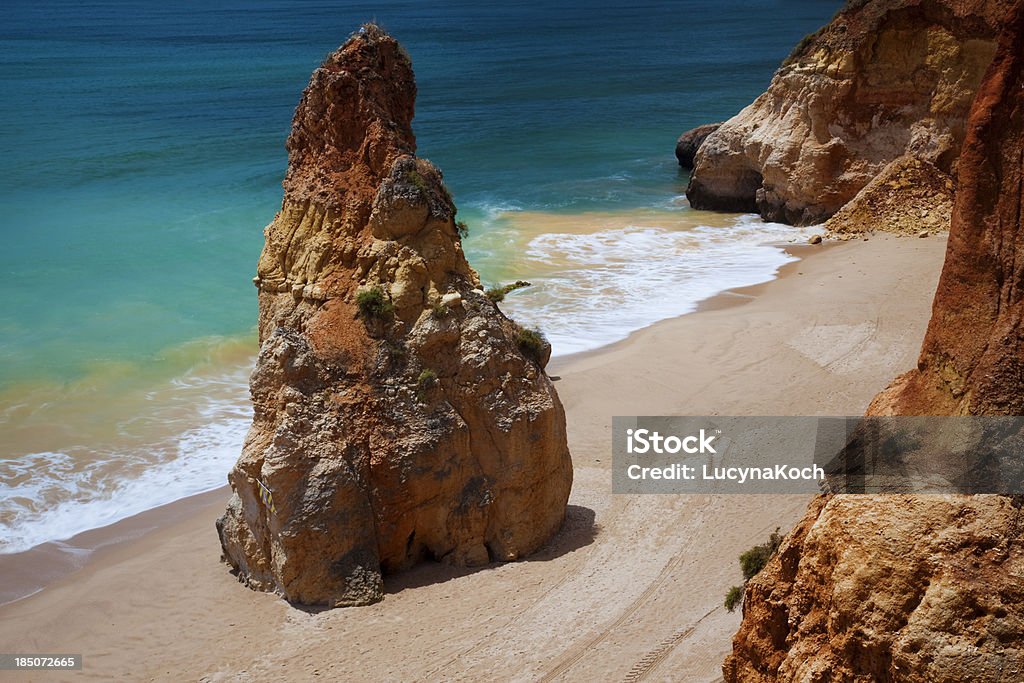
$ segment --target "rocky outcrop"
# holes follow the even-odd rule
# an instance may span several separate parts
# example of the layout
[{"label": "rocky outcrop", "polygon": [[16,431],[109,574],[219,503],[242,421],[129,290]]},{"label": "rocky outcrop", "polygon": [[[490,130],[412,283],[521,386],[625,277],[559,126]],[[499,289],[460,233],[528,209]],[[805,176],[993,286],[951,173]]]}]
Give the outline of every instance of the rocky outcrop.
[{"label": "rocky outcrop", "polygon": [[942,232],[949,229],[954,193],[953,178],[930,163],[905,154],[891,162],[849,202],[824,224],[825,229],[838,238],[879,231],[905,235]]},{"label": "rocky outcrop", "polygon": [[767,91],[706,139],[697,154],[687,194],[693,208],[732,211],[758,211],[765,219],[803,225],[821,222],[839,210],[892,161],[906,154],[952,173],[964,133],[964,122],[973,94],[994,52],[996,29],[1010,3],[1006,0],[878,0],[848,3],[827,26],[801,44],[775,74]]},{"label": "rocky outcrop", "polygon": [[680,166],[687,169],[692,169],[697,151],[709,135],[717,130],[723,124],[719,123],[705,124],[682,133],[677,140],[675,151],[675,155]]},{"label": "rocky outcrop", "polygon": [[403,569],[425,558],[469,566],[519,558],[537,549],[560,527],[572,480],[563,407],[541,364],[549,348],[504,316],[479,288],[479,279],[465,260],[454,218],[456,210],[437,168],[417,156],[411,129],[416,90],[410,60],[396,41],[374,26],[366,26],[315,70],[299,104],[287,143],[289,158],[282,209],[265,231],[265,244],[258,267],[260,353],[250,382],[255,415],[240,458],[228,477],[234,494],[217,525],[225,559],[251,588],[277,592],[296,603],[336,606],[369,604],[382,598],[382,573]]},{"label": "rocky outcrop", "polygon": [[877,397],[868,411],[873,414],[953,414],[1024,415],[1024,287],[1024,231],[1021,227],[1024,175],[1021,159],[1024,154],[1024,28],[1018,33],[1007,33],[974,103],[959,166],[957,194],[953,210],[947,254],[934,300],[932,314],[916,369],[903,375]]},{"label": "rocky outcrop", "polygon": [[[1024,681],[1024,515],[1020,496],[847,496],[819,497],[764,570],[747,585],[742,624],[723,668],[726,681]],[[1024,183],[1024,3],[1020,3],[1010,18],[972,108],[958,168],[958,184],[946,259],[918,368],[900,378],[873,401],[869,415],[1023,414],[1022,344],[1024,236],[1021,213]]]},{"label": "rocky outcrop", "polygon": [[999,496],[844,496],[817,499],[765,568],[746,586],[742,622],[722,671],[727,682],[801,681],[935,683],[1024,680],[1024,583],[1024,547],[1020,542],[1024,517],[1018,500]]}]

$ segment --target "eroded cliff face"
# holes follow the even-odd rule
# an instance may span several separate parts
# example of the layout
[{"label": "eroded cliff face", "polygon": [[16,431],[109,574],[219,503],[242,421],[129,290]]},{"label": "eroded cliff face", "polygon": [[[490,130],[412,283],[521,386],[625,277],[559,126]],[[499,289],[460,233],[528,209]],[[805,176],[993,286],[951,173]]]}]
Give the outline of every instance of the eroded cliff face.
[{"label": "eroded cliff face", "polygon": [[1024,59],[1024,31],[1013,33],[1008,31],[974,103],[959,166],[958,184],[946,256],[917,368],[899,377],[890,388],[878,395],[869,410],[875,414],[965,414],[1024,415],[1024,356],[1022,352],[1024,302],[1024,233],[1021,229],[1022,203],[1024,199],[1024,104],[1022,70]]},{"label": "eroded cliff face", "polygon": [[947,683],[1024,680],[1024,550],[1021,543],[1023,517],[1019,501],[1000,496],[842,496],[817,499],[765,568],[747,585],[741,626],[733,642],[733,652],[723,664],[724,680],[749,682],[790,681]]},{"label": "eroded cliff face", "polygon": [[[723,669],[726,681],[1024,681],[1024,518],[1020,496],[839,496],[818,498],[766,568],[748,584],[741,625]],[[1021,220],[1024,167],[1024,6],[1022,2],[1011,15],[971,111],[958,171],[958,186],[946,260],[918,368],[899,378],[873,401],[869,415],[1022,414],[1024,395],[1021,319],[1024,314],[1024,236]]]},{"label": "eroded cliff face", "polygon": [[[466,566],[519,558],[539,548],[561,525],[572,479],[563,408],[541,365],[545,355],[521,344],[520,329],[480,292],[478,277],[465,260],[454,218],[456,210],[438,169],[416,155],[412,129],[416,85],[410,61],[395,39],[368,25],[316,68],[297,108],[288,142],[289,161],[282,209],[265,231],[265,245],[258,267],[260,353],[250,381],[255,417],[241,456],[228,477],[234,493],[218,526],[225,559],[249,587],[278,592],[292,602],[338,606],[366,604],[382,599],[382,573],[402,569],[427,558]],[[263,485],[272,496],[272,508],[260,493]]]},{"label": "eroded cliff face", "polygon": [[776,73],[767,91],[708,137],[697,152],[687,195],[693,208],[759,212],[765,219],[803,225],[822,222],[845,205],[889,163],[904,155],[915,157],[946,173],[952,173],[964,134],[964,123],[974,92],[994,52],[996,29],[1011,3],[1006,0],[877,0],[848,3],[830,24],[800,45]]}]

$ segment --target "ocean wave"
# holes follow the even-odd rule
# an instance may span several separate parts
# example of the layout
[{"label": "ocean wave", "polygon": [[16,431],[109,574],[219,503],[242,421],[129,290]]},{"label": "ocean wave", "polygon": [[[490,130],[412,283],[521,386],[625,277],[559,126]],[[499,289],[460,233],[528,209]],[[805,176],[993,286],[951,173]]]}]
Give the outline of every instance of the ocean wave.
[{"label": "ocean wave", "polygon": [[[222,486],[241,449],[252,415],[247,386],[253,359],[252,338],[192,342],[167,351],[164,380],[136,368],[116,366],[71,387],[44,387],[0,395],[0,424],[7,441],[0,457],[0,553],[18,552],[48,541],[62,541],[84,531],[104,526],[160,505]],[[483,232],[495,263],[504,260],[506,270],[527,276],[535,286],[511,293],[501,307],[522,324],[541,328],[552,342],[556,356],[593,349],[621,339],[657,321],[694,311],[700,302],[725,290],[772,280],[781,266],[793,260],[777,243],[805,238],[808,230],[762,222],[755,217],[717,218],[721,224],[665,227],[658,221],[685,215],[678,212],[639,214],[626,221],[618,214],[575,215],[514,213],[518,222],[508,220],[511,208],[508,203],[489,207],[499,228]],[[124,383],[144,374],[127,390]]]},{"label": "ocean wave", "polygon": [[[216,353],[193,369],[170,379],[128,390],[128,398],[115,394],[126,389],[123,384],[92,379],[86,385],[63,391],[64,400],[54,391],[36,390],[34,411],[42,414],[36,419],[4,420],[9,440],[0,462],[0,553],[16,553],[46,542],[66,540],[81,532],[111,524],[136,514],[226,484],[226,474],[237,458],[252,417],[247,387],[251,356],[225,358]],[[59,420],[69,427],[68,434],[55,437],[62,447],[26,452],[33,443],[39,442],[39,425]],[[71,392],[89,395],[96,407],[86,416],[82,403],[66,398]],[[88,421],[106,423],[86,435]],[[47,402],[41,396],[53,393]]]},{"label": "ocean wave", "polygon": [[532,278],[533,286],[510,295],[503,306],[507,313],[525,325],[541,328],[552,343],[555,356],[589,350],[623,339],[631,333],[658,321],[695,311],[700,302],[726,290],[754,285],[771,280],[784,264],[796,260],[777,243],[805,238],[806,230],[773,223],[763,223],[755,217],[742,217],[729,227],[701,226],[687,230],[670,230],[655,226],[634,225],[584,234],[555,233],[540,235],[530,241],[526,254],[533,261],[558,265],[543,276]]}]

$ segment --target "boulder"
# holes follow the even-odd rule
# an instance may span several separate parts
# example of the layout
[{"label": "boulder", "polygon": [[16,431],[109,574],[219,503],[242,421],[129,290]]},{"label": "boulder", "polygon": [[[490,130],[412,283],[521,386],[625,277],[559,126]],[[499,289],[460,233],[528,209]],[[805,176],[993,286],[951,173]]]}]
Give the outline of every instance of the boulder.
[{"label": "boulder", "polygon": [[719,123],[705,124],[689,130],[681,134],[677,140],[675,150],[675,154],[679,164],[683,168],[688,169],[692,169],[697,151],[708,136],[719,128],[723,124]]}]

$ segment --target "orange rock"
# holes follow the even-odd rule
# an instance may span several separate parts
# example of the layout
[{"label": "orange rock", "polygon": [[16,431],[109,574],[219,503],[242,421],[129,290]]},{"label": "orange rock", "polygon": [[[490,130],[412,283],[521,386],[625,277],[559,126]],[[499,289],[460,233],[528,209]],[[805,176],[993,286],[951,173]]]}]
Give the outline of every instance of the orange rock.
[{"label": "orange rock", "polygon": [[[900,682],[1024,681],[1024,537],[1020,496],[840,496],[818,498],[762,572],[747,584],[742,621],[723,669],[725,681],[896,681]],[[1024,375],[1021,371],[1024,306],[1024,234],[1021,210],[1024,180],[1024,3],[1019,3],[1008,19],[996,53],[972,106],[960,161],[948,251],[918,367],[902,376],[876,397],[868,412],[875,415],[1024,414]]]},{"label": "orange rock", "polygon": [[[234,493],[218,526],[225,559],[250,588],[278,592],[292,602],[336,606],[368,604],[383,598],[382,575],[430,558],[464,566],[517,559],[538,549],[561,525],[572,479],[563,408],[545,371],[518,347],[519,330],[479,289],[479,278],[465,260],[454,218],[456,210],[437,167],[417,157],[411,129],[416,88],[409,58],[395,40],[373,25],[365,27],[315,70],[297,108],[288,142],[289,164],[281,210],[267,229],[258,268],[260,354],[250,382],[255,416],[241,456],[228,477]],[[273,509],[260,497],[260,483],[273,495]]]}]

